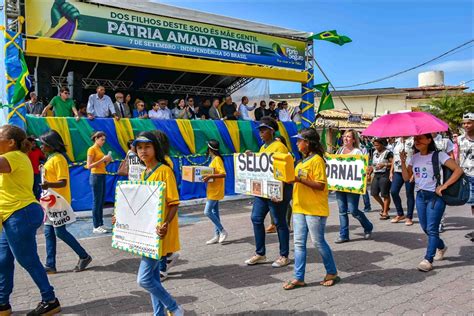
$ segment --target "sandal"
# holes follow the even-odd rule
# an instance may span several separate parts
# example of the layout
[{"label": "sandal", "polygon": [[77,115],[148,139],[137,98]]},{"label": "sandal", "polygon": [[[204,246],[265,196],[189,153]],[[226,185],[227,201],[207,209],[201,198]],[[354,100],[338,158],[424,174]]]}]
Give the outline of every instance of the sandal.
[{"label": "sandal", "polygon": [[382,220],[386,220],[390,219],[390,216],[388,215],[381,215],[379,219]]},{"label": "sandal", "polygon": [[303,282],[299,283],[295,283],[295,282],[299,282],[301,281],[293,280],[292,281],[288,281],[283,287],[284,290],[291,290],[303,287],[305,287],[307,284]]},{"label": "sandal", "polygon": [[[320,282],[320,285],[327,287],[329,287],[333,286],[341,281],[341,279],[340,277],[336,275],[337,276],[329,278],[326,276],[323,281]],[[327,282],[330,282],[328,285]]]}]

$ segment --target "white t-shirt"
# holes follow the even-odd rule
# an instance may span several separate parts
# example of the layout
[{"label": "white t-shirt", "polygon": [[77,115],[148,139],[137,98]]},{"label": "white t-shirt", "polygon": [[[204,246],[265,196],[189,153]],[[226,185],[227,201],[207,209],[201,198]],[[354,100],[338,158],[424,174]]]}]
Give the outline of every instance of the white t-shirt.
[{"label": "white t-shirt", "polygon": [[[363,153],[360,149],[356,148],[352,148],[354,149],[351,152],[347,153],[344,154],[348,155],[363,155]],[[344,147],[342,147],[338,149],[337,154],[343,154]]]},{"label": "white t-shirt", "polygon": [[414,142],[413,137],[411,137],[406,139],[404,143],[402,138],[398,139],[395,146],[394,147],[393,151],[394,157],[393,155],[394,172],[402,172],[400,156],[400,152],[405,151],[407,155],[407,161],[408,161],[412,158],[413,154],[413,148]]},{"label": "white t-shirt", "polygon": [[463,170],[466,175],[470,177],[474,177],[474,140],[467,139],[466,135],[461,135],[463,136],[458,137],[459,152],[459,158],[460,166]]},{"label": "white t-shirt", "polygon": [[389,159],[393,157],[393,156],[392,152],[387,149],[385,149],[381,154],[377,151],[374,152],[372,160],[372,166],[374,167],[373,172],[376,173],[384,173],[388,171],[390,167],[384,167],[380,169],[376,169],[377,164],[382,163],[387,164],[389,163]]},{"label": "white t-shirt", "polygon": [[129,167],[128,179],[134,181],[140,181],[141,179],[141,174],[146,170],[146,166],[142,164],[140,159],[133,151],[129,151],[127,154],[128,159]]},{"label": "white t-shirt", "polygon": [[[434,173],[432,162],[432,153],[425,155],[421,155],[420,153],[416,153],[408,163],[408,165],[412,167],[414,178],[416,191],[422,190],[434,192],[436,188],[436,179]],[[446,161],[451,158],[444,152],[440,151],[439,154],[439,162],[444,165]],[[440,167],[440,173],[442,170]]]},{"label": "white t-shirt", "polygon": [[443,138],[442,135],[438,134],[434,139],[437,149],[446,153],[449,153],[453,151],[454,150],[454,146],[453,142],[449,139],[447,138]]}]

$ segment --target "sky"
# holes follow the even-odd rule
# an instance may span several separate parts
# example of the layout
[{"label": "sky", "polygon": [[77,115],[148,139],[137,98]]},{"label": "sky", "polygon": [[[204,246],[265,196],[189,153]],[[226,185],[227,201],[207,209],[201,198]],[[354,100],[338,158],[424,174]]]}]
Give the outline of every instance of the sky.
[{"label": "sky", "polygon": [[[349,36],[354,42],[341,46],[323,41],[315,41],[315,58],[337,90],[380,88],[387,87],[406,88],[418,86],[418,72],[442,69],[445,73],[445,85],[457,85],[474,79],[474,43],[465,46],[460,50],[420,68],[384,81],[353,88],[337,88],[370,81],[387,76],[420,64],[474,39],[474,1],[470,0],[351,0],[313,1],[295,0],[261,0],[257,1],[241,0],[155,0],[161,3],[273,25],[298,30],[317,33],[328,30],[336,30],[340,34]],[[273,80],[270,84],[270,93],[282,93],[301,92],[301,84]],[[316,73],[316,82],[326,82],[320,73]],[[474,80],[466,84],[474,92]]]}]

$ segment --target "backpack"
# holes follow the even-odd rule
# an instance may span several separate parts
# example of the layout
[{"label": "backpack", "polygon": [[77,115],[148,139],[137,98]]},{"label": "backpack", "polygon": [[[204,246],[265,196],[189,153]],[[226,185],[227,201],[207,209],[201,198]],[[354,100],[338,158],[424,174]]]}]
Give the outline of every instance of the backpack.
[{"label": "backpack", "polygon": [[[452,206],[457,206],[466,204],[470,197],[470,184],[465,174],[463,174],[458,180],[442,192],[442,198],[447,205]],[[440,167],[439,158],[439,151],[434,151],[432,157],[432,162],[434,175],[437,182],[438,187],[441,183]],[[443,171],[443,183],[451,177],[452,173],[450,169],[443,165],[441,167]]]}]

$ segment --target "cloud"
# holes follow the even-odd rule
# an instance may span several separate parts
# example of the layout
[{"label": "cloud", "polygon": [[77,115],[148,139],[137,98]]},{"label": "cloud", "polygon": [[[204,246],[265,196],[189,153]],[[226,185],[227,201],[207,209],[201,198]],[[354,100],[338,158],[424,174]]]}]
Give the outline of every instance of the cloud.
[{"label": "cloud", "polygon": [[462,72],[474,72],[474,59],[466,59],[464,60],[453,60],[440,63],[423,67],[423,70],[439,70],[443,71],[447,73]]}]

